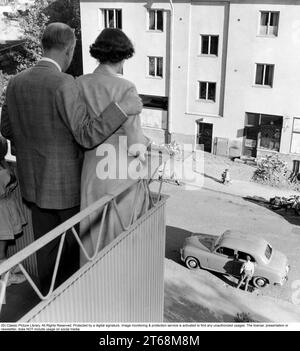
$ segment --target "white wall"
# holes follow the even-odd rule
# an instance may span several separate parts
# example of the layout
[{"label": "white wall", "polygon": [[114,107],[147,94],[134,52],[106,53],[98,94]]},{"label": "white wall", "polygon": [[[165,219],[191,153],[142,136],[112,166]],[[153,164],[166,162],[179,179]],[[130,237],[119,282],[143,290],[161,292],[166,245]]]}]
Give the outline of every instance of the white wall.
[{"label": "white wall", "polygon": [[[174,48],[176,55],[174,67],[176,78],[181,94],[188,90],[187,98],[188,102],[184,110],[182,100],[178,99],[175,94],[172,120],[173,132],[179,134],[196,134],[196,120],[202,117],[204,122],[214,124],[213,136],[225,137],[236,140],[238,131],[244,127],[245,117],[245,112],[250,112],[279,115],[284,117],[281,147],[281,152],[288,153],[290,149],[290,142],[292,123],[292,117],[300,116],[300,71],[299,67],[300,53],[300,6],[296,5],[253,4],[230,4],[227,65],[226,72],[224,112],[223,117],[207,117],[207,113],[217,114],[218,108],[218,103],[212,104],[197,103],[195,99],[195,87],[193,81],[201,77],[205,80],[216,79],[220,82],[221,72],[221,58],[215,59],[197,57],[197,45],[192,45],[199,33],[206,30],[208,34],[215,34],[218,30],[222,36],[223,30],[225,7],[216,1],[215,6],[180,4],[176,4],[176,15],[175,25],[176,31]],[[277,38],[258,37],[259,14],[261,10],[280,11],[279,32]],[[275,71],[273,88],[254,87],[255,67],[255,62],[275,64]],[[189,58],[181,54],[184,50],[189,50],[190,54]],[[190,37],[190,47],[186,49],[186,44]],[[181,62],[181,70],[177,69],[177,63]],[[184,81],[188,80],[188,89]],[[190,67],[187,73],[185,66]],[[183,18],[180,22],[179,17]],[[207,61],[211,60],[211,64]]]},{"label": "white wall", "polygon": [[[293,0],[286,4],[279,0],[268,4],[257,4],[257,2],[230,3],[224,1],[196,2],[174,0],[174,36],[173,53],[171,109],[172,114],[169,118],[170,132],[176,135],[196,136],[196,119],[203,118],[203,122],[214,124],[213,136],[242,140],[238,135],[238,131],[244,128],[246,112],[278,115],[283,117],[281,152],[288,153],[290,149],[292,122],[293,117],[300,117],[300,71],[299,67],[300,55],[300,5],[293,5]],[[152,33],[147,30],[147,12],[145,6],[146,2],[134,1],[107,2],[82,0],[81,5],[83,35],[84,67],[85,72],[89,72],[95,67],[95,63],[88,53],[88,47],[100,32],[102,28],[99,24],[98,15],[98,8],[123,8],[123,30],[134,42],[137,54],[125,64],[124,76],[134,82],[141,94],[168,96],[169,43],[170,9],[168,2],[153,2],[155,7],[166,9],[165,18],[168,24],[168,29],[162,33]],[[258,36],[260,10],[280,11],[279,30],[278,36],[274,38]],[[254,87],[255,63],[269,63],[275,65],[274,83],[273,88]],[[219,54],[217,58],[199,56],[199,34],[219,34]],[[205,103],[197,100],[197,80],[217,81],[217,103]],[[164,79],[155,79],[147,77],[147,55],[164,56]],[[225,84],[225,94],[219,89]],[[223,46],[223,37],[228,47]]]},{"label": "white wall", "polygon": [[[234,136],[229,125],[234,124],[239,128],[243,126],[245,112],[250,112],[279,115],[284,117],[284,128],[282,136],[281,151],[287,153],[289,150],[292,116],[300,116],[300,106],[299,102],[300,90],[300,72],[299,68],[300,48],[299,24],[300,14],[300,6],[294,5],[262,5],[246,4],[242,5],[232,4],[230,11],[230,20],[228,50],[228,58],[226,86],[225,117],[230,123],[223,122],[221,128],[226,134]],[[274,38],[258,36],[259,10],[280,11],[279,28],[278,36]],[[273,88],[254,87],[255,66],[256,62],[275,64],[275,71]]]},{"label": "white wall", "polygon": [[[164,23],[165,27],[163,32],[152,32],[147,30],[147,10],[145,6],[146,2],[131,2],[99,1],[89,2],[81,1],[81,8],[82,31],[83,43],[83,51],[84,73],[91,72],[97,64],[94,59],[89,56],[89,46],[100,33],[103,28],[101,12],[99,9],[118,8],[122,9],[122,14],[123,30],[133,42],[136,52],[133,58],[129,59],[125,64],[124,69],[124,77],[134,82],[140,94],[145,94],[163,96],[167,96],[168,90],[166,77],[168,74],[168,53],[167,34],[169,30],[169,26],[168,13],[165,13]],[[164,65],[164,78],[154,78],[148,76],[148,61],[147,56],[158,56],[163,57]],[[155,8],[161,8],[166,7],[166,3],[155,3]]]}]

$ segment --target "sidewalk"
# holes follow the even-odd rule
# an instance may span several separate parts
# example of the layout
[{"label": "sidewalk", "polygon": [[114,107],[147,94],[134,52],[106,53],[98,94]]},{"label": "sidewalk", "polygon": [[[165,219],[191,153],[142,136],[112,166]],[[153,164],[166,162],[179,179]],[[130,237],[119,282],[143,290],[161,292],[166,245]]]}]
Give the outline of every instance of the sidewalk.
[{"label": "sidewalk", "polygon": [[300,193],[292,190],[286,189],[280,189],[265,185],[259,184],[254,182],[237,180],[233,179],[231,184],[225,185],[221,183],[215,182],[217,181],[211,179],[204,176],[204,184],[203,188],[215,191],[226,193],[233,195],[244,197],[255,197],[269,201],[271,197],[278,196],[283,196],[288,197],[288,196],[297,194],[300,195]]},{"label": "sidewalk", "polygon": [[[251,166],[230,161],[230,160],[224,157],[217,157],[214,155],[209,155],[205,154],[204,163],[200,164],[193,172],[193,166],[192,155],[187,157],[184,162],[185,179],[182,180],[187,190],[195,190],[200,188],[242,197],[254,197],[268,201],[275,196],[283,196],[287,197],[295,194],[300,195],[300,193],[291,189],[282,189],[253,182],[251,179],[255,168]],[[228,186],[221,183],[221,173],[225,168],[229,168],[232,181]],[[175,173],[179,176],[182,172],[180,167],[180,163],[175,163]]]}]

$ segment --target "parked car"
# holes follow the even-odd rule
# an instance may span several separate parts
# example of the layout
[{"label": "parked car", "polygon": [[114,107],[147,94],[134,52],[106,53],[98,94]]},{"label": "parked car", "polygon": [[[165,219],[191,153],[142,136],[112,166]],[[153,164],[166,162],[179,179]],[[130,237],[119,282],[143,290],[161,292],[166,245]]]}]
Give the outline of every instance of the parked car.
[{"label": "parked car", "polygon": [[227,230],[220,237],[213,236],[193,235],[187,238],[183,246],[180,250],[181,254],[181,259],[189,269],[194,269],[201,268],[214,271],[233,276],[239,277],[242,264],[246,261],[246,256],[249,255],[251,259],[255,264],[255,270],[252,283],[255,287],[262,288],[269,284],[279,285],[283,285],[288,276],[289,268],[287,257],[282,253],[276,250],[264,239],[237,231]]}]

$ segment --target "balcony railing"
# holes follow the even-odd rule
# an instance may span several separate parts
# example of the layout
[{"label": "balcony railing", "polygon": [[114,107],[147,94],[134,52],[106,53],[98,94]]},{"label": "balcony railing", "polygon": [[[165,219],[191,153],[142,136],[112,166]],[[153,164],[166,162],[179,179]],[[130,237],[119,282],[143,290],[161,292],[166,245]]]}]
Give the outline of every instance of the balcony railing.
[{"label": "balcony railing", "polygon": [[[121,222],[124,231],[112,242],[103,249],[98,251],[103,226],[101,226],[98,240],[94,254],[89,257],[74,226],[93,213],[103,207],[102,218],[103,224],[110,203],[118,214],[118,209],[115,198],[134,185],[137,181],[129,180],[109,195],[103,197],[93,204],[42,237],[15,254],[0,265],[0,275],[5,275],[0,288],[0,309],[5,299],[6,285],[11,269],[17,265],[25,276],[32,288],[42,301],[18,321],[21,322],[161,322],[163,318],[163,286],[165,235],[165,198],[160,194],[161,188],[160,184],[158,193],[152,193],[149,188],[149,180],[143,179],[138,181],[138,187],[147,187],[150,194],[150,205],[148,211],[136,220],[133,215],[128,226]],[[34,269],[35,261],[28,261],[40,249],[56,238],[60,238],[60,243],[50,289],[47,295],[43,295],[34,282],[30,274]],[[64,283],[54,290],[55,282],[66,233],[70,228],[88,262]],[[23,265],[24,260],[32,264]],[[135,212],[134,203],[131,210]]]}]

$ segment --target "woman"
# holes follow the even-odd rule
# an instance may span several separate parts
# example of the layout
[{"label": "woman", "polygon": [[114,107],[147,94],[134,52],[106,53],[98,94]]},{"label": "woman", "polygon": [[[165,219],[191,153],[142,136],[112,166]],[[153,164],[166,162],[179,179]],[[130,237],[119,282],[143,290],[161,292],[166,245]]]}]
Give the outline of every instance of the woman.
[{"label": "woman", "polygon": [[[139,116],[129,116],[127,122],[101,145],[94,149],[86,151],[83,166],[81,188],[81,209],[86,208],[106,194],[112,194],[115,189],[133,177],[128,167],[133,161],[138,161],[138,171],[145,170],[146,164],[143,154],[149,141],[143,134]],[[122,78],[118,73],[122,71],[125,60],[133,57],[134,51],[132,43],[121,30],[108,28],[102,31],[90,48],[90,55],[97,59],[99,64],[93,73],[82,76],[78,80],[81,91],[91,115],[97,116],[108,106],[111,101],[118,101],[130,88],[136,93],[135,86],[130,82]],[[119,196],[116,201],[122,222],[127,226],[130,220],[134,205],[136,205],[135,218],[139,217],[149,206],[149,196],[146,189],[136,184]],[[84,246],[90,256],[94,254],[100,227],[102,208],[85,219],[81,224],[80,231]],[[123,231],[120,221],[112,205],[109,206],[101,237],[99,251]],[[139,151],[133,149],[135,144],[139,144]],[[81,264],[85,264],[86,260],[82,255]],[[120,166],[119,156],[122,164]]]}]

